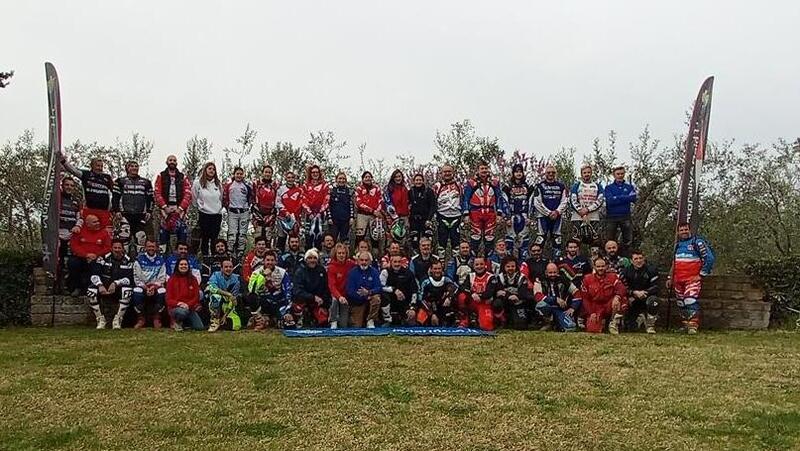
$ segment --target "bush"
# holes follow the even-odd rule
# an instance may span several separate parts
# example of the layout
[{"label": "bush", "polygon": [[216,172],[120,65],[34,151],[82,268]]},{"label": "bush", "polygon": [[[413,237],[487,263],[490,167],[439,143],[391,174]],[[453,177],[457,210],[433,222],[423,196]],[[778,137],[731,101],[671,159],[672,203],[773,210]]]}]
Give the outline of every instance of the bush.
[{"label": "bush", "polygon": [[790,255],[748,260],[742,268],[753,280],[764,288],[769,300],[773,303],[771,319],[773,323],[782,324],[790,317],[794,318],[786,308],[800,310],[800,255]]},{"label": "bush", "polygon": [[33,286],[32,275],[34,266],[41,262],[41,254],[37,252],[3,249],[0,253],[0,327],[11,325],[30,325],[30,298]]}]

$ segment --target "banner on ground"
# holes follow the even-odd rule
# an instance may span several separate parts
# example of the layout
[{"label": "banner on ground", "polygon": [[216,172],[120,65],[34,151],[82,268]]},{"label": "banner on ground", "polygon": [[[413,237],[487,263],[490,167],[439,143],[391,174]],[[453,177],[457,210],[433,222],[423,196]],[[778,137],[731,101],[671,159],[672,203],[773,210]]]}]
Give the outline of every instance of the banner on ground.
[{"label": "banner on ground", "polygon": [[469,328],[425,327],[392,327],[388,328],[376,328],[372,329],[362,328],[326,329],[305,329],[283,330],[284,336],[292,338],[312,338],[316,337],[325,338],[359,336],[387,336],[391,335],[400,336],[444,336],[448,337],[471,336],[494,336],[494,332],[484,331],[479,329]]}]

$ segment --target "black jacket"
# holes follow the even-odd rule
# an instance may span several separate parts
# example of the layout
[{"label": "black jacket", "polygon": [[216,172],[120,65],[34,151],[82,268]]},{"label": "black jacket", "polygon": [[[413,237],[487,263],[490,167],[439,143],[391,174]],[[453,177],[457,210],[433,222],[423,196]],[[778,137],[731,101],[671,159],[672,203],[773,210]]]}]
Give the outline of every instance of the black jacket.
[{"label": "black jacket", "polygon": [[658,295],[659,285],[658,287],[659,274],[655,267],[647,264],[638,269],[632,266],[622,269],[620,276],[628,291],[629,295],[634,291],[646,291],[648,295],[653,296]]},{"label": "black jacket", "polygon": [[304,264],[301,264],[293,275],[293,295],[296,300],[307,302],[313,301],[316,295],[326,301],[331,297],[329,292],[327,274],[323,266],[319,264],[313,268],[308,267]]},{"label": "black jacket", "polygon": [[436,210],[436,199],[432,190],[426,186],[419,187],[412,186],[409,191],[409,197],[410,217],[415,220],[420,220],[431,221]]}]

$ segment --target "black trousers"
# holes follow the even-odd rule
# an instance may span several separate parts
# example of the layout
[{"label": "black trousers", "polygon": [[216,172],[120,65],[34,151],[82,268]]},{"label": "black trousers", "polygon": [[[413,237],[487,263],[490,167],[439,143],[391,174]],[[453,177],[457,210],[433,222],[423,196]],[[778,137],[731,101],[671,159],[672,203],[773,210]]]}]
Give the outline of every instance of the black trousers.
[{"label": "black trousers", "polygon": [[220,237],[219,236],[221,230],[222,214],[207,214],[203,212],[199,212],[198,223],[200,230],[201,239],[200,250],[200,254],[204,256],[212,255],[213,242]]}]

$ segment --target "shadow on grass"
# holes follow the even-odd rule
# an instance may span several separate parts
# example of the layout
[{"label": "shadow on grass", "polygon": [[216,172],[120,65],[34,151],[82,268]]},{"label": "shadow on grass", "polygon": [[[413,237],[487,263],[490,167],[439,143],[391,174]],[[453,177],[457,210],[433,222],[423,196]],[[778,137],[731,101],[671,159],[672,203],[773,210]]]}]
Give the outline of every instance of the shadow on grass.
[{"label": "shadow on grass", "polygon": [[0,431],[0,449],[7,450],[40,449],[56,449],[68,447],[76,447],[84,449],[90,448],[99,449],[99,443],[94,433],[90,429],[78,427],[79,428],[56,428],[45,431],[41,431],[30,429],[23,431]]}]

